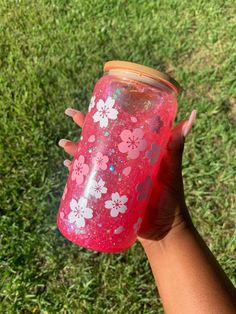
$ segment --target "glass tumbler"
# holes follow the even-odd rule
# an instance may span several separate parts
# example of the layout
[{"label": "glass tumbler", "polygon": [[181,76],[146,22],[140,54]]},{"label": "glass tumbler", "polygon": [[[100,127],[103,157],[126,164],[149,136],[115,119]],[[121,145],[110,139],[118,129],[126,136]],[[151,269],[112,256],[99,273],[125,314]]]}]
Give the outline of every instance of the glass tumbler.
[{"label": "glass tumbler", "polygon": [[57,219],[58,228],[67,239],[85,248],[103,252],[120,252],[129,248],[136,240],[138,230],[145,214],[153,184],[153,180],[157,174],[162,156],[177,112],[177,102],[176,97],[180,90],[178,83],[167,75],[148,67],[125,61],[110,61],[104,65],[104,74],[96,83],[89,106],[82,132],[81,138],[71,168],[61,201]]}]

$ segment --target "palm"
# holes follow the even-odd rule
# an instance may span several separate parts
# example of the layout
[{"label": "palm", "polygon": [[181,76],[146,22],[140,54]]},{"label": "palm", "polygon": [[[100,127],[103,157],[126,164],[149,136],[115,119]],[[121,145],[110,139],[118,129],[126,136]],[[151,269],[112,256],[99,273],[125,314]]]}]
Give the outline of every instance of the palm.
[{"label": "palm", "polygon": [[154,184],[150,199],[143,222],[139,231],[139,240],[145,239],[160,238],[164,237],[176,222],[176,219],[185,208],[184,192],[183,188],[182,173],[182,154],[184,146],[184,139],[182,133],[183,122],[173,129],[171,138],[169,142],[161,163],[159,171]]}]

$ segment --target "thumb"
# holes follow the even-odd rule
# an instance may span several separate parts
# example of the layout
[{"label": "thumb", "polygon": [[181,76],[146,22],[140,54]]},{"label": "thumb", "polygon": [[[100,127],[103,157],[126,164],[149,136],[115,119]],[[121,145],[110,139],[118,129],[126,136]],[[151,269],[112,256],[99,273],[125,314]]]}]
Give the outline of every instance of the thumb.
[{"label": "thumb", "polygon": [[196,110],[193,110],[188,120],[181,121],[176,127],[172,129],[170,138],[166,148],[165,153],[163,157],[161,168],[165,171],[166,175],[168,174],[171,177],[181,175],[182,169],[182,156],[184,148],[184,144],[186,136],[188,135],[191,130],[193,125],[196,118]]},{"label": "thumb", "polygon": [[172,129],[171,135],[169,141],[167,145],[167,151],[173,151],[178,152],[182,154],[184,146],[184,143],[185,139],[190,132],[196,119],[196,115],[197,111],[195,110],[193,110],[190,115],[189,119],[181,121],[176,127]]}]

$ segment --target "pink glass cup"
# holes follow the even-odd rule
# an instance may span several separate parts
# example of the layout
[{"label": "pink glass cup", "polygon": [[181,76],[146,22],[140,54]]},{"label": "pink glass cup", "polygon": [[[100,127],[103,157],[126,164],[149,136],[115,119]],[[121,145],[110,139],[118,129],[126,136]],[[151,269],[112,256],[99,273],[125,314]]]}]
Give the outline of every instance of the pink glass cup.
[{"label": "pink glass cup", "polygon": [[128,62],[111,61],[105,64],[105,73],[96,83],[90,103],[82,132],[81,140],[78,144],[78,149],[73,161],[61,201],[57,219],[58,228],[67,239],[85,248],[103,252],[120,252],[126,250],[135,242],[149,199],[153,183],[153,179],[157,174],[162,156],[166,145],[177,110],[177,102],[176,97],[179,87],[177,82],[165,75],[155,70]]}]

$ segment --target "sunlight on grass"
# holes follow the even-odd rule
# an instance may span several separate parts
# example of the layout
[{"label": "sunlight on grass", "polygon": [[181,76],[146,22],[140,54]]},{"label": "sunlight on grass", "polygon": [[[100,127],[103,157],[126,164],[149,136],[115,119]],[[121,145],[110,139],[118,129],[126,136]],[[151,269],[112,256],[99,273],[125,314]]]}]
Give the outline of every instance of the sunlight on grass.
[{"label": "sunlight on grass", "polygon": [[232,281],[235,268],[235,193],[236,149],[235,108],[236,76],[234,28],[235,22],[235,6],[233,1],[190,2],[185,0],[181,1],[87,1],[0,1],[0,144],[1,149],[0,170],[1,229],[0,242],[1,251],[0,258],[1,286],[0,291],[0,313],[163,313],[149,266],[141,247],[138,243],[128,251],[117,255],[111,255],[87,251],[72,244],[61,236],[56,227],[56,215],[67,174],[62,165],[65,155],[57,146],[58,138],[78,139],[80,132],[64,115],[64,110],[68,106],[86,110],[94,84],[101,74],[104,62],[113,59],[129,60],[167,71],[175,77],[185,89],[180,97],[178,119],[186,118],[195,107],[198,111],[197,121],[192,133],[187,140],[184,161],[184,174],[187,202],[196,225]]}]

